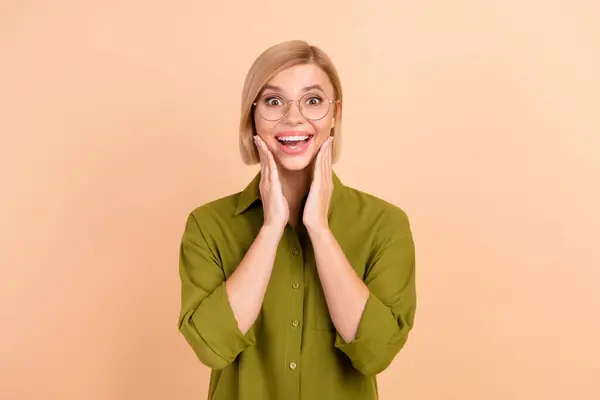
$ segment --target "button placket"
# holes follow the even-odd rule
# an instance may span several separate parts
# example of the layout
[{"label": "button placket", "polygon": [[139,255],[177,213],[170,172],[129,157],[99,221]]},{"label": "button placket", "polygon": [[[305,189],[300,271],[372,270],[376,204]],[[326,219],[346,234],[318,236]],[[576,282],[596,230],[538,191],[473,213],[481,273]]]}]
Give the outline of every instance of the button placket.
[{"label": "button placket", "polygon": [[298,400],[299,386],[300,388],[299,365],[299,361],[301,357],[302,333],[302,322],[305,292],[303,287],[305,270],[303,249],[300,244],[298,236],[295,230],[289,229],[286,236],[287,258],[288,263],[287,268],[289,280],[286,285],[290,298],[286,324],[288,327],[286,349],[286,361],[287,365],[286,384],[288,387],[288,396],[289,400]]}]

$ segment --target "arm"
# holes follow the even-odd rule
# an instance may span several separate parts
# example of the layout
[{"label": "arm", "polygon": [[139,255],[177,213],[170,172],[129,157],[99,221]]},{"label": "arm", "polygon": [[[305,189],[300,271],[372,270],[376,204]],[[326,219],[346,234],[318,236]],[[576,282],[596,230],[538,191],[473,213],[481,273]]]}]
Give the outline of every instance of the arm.
[{"label": "arm", "polygon": [[393,210],[395,215],[386,217],[376,237],[376,250],[367,269],[365,281],[358,277],[329,229],[309,232],[313,246],[319,275],[331,317],[337,331],[335,346],[347,355],[356,369],[366,375],[374,375],[386,369],[404,345],[412,328],[416,306],[414,245],[407,218],[404,213]]},{"label": "arm", "polygon": [[347,342],[352,341],[356,334],[362,314],[369,296],[369,290],[350,264],[337,241],[329,229],[313,231],[308,229],[315,256],[318,274],[325,296],[330,315],[335,326],[341,337]]},{"label": "arm", "polygon": [[226,290],[230,304],[237,321],[240,331],[245,334],[254,323],[261,309],[264,297],[270,278],[274,264],[276,253],[283,231],[279,229],[263,226],[256,238],[237,268],[226,282]]},{"label": "arm", "polygon": [[251,328],[260,311],[273,266],[276,252],[282,231],[264,226],[236,269],[225,283],[225,277],[220,261],[204,236],[194,214],[189,215],[181,243],[179,268],[181,283],[181,312],[179,318],[179,329],[202,363],[213,369],[222,369],[234,360],[239,353],[256,342]]}]

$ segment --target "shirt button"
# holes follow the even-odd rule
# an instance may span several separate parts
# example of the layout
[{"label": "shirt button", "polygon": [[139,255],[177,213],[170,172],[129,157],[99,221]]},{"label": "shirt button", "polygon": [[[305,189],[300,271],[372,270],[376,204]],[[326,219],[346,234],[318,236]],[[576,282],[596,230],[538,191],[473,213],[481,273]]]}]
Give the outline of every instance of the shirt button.
[{"label": "shirt button", "polygon": [[300,285],[298,281],[295,281],[292,286],[294,290],[295,289],[298,289]]},{"label": "shirt button", "polygon": [[297,320],[293,320],[292,323],[292,325],[294,328],[299,326],[299,321]]},{"label": "shirt button", "polygon": [[290,369],[295,370],[297,366],[297,364],[296,363],[292,361],[289,365]]},{"label": "shirt button", "polygon": [[293,256],[297,256],[299,254],[299,250],[297,248],[293,248],[292,250],[292,254]]}]

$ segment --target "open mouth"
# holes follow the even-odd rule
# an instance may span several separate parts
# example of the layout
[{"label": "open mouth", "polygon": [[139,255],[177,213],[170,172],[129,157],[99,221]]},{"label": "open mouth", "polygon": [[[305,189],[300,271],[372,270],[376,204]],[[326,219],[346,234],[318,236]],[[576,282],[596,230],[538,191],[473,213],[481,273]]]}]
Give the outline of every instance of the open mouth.
[{"label": "open mouth", "polygon": [[297,154],[303,152],[307,148],[313,137],[313,134],[307,134],[305,135],[287,136],[281,135],[276,138],[280,144],[280,148],[284,153],[291,154]]},{"label": "open mouth", "polygon": [[283,137],[278,137],[277,139],[281,144],[286,146],[289,147],[297,147],[302,145],[308,142],[312,136],[313,135],[305,135],[305,136]]}]

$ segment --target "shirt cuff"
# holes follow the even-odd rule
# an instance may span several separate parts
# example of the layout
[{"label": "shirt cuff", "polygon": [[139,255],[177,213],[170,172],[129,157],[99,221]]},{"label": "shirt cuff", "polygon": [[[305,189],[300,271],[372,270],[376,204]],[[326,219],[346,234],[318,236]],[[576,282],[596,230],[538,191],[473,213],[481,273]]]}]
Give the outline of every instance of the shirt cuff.
[{"label": "shirt cuff", "polygon": [[364,374],[369,375],[377,373],[380,369],[378,360],[388,358],[389,344],[399,330],[399,327],[390,309],[371,293],[368,298],[354,339],[350,342],[346,342],[339,333],[336,333],[335,346],[349,357],[354,367]]},{"label": "shirt cuff", "polygon": [[254,325],[244,335],[240,330],[229,301],[225,287],[224,281],[210,296],[206,297],[192,316],[192,320],[198,333],[202,339],[213,352],[227,363],[233,362],[240,352],[255,344]]}]

